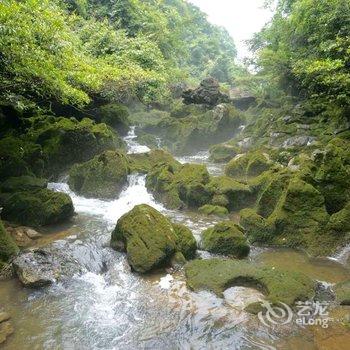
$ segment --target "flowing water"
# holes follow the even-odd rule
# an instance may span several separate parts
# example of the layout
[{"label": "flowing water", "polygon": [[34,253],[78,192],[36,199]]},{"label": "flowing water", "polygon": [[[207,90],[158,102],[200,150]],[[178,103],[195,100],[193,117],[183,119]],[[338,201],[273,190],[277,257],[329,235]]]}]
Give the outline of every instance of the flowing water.
[{"label": "flowing water", "polygon": [[[129,175],[128,184],[117,200],[109,201],[82,198],[73,193],[66,183],[50,183],[49,188],[71,194],[77,214],[69,224],[51,229],[55,231],[63,229],[64,234],[56,234],[60,239],[50,244],[54,248],[73,255],[80,269],[74,277],[40,290],[31,290],[22,287],[16,279],[0,283],[0,302],[12,316],[15,332],[4,345],[4,349],[198,349],[313,349],[312,338],[301,329],[290,325],[286,328],[272,329],[263,326],[256,318],[243,311],[245,304],[263,299],[263,295],[253,289],[236,287],[228,289],[222,299],[208,292],[195,293],[188,290],[182,272],[165,271],[148,276],[141,276],[131,272],[124,255],[109,248],[110,235],[119,217],[138,204],[147,203],[177,222],[183,223],[190,227],[199,241],[203,229],[215,223],[216,219],[189,212],[168,211],[147,192],[144,175]],[[338,262],[330,259],[312,260],[298,251],[254,248],[250,258],[255,264],[266,264],[303,271],[317,280],[333,283],[350,278],[349,270]],[[134,128],[125,139],[131,153],[143,152],[148,149],[135,143]],[[182,162],[207,163],[207,154],[200,153],[196,157],[180,158]],[[297,346],[293,347],[288,339],[298,339]],[[207,253],[201,252],[205,258]]]}]

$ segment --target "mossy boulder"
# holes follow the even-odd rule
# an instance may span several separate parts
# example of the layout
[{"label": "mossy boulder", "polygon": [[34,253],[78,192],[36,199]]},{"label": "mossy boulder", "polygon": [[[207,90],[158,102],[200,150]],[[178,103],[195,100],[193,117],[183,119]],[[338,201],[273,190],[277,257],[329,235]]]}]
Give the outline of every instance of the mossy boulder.
[{"label": "mossy boulder", "polygon": [[19,250],[16,244],[10,234],[6,231],[4,226],[1,220],[0,221],[0,271],[1,269],[1,262],[6,262],[13,256],[18,253]]},{"label": "mossy boulder", "polygon": [[41,146],[44,155],[47,160],[45,171],[47,175],[54,175],[54,176],[67,170],[75,163],[83,162],[106,150],[112,150],[125,147],[124,141],[109,127],[103,123],[97,124],[90,119],[86,118],[80,121],[73,118],[38,117],[29,119],[30,126],[26,132],[31,141]]},{"label": "mossy boulder", "polygon": [[331,214],[335,213],[343,208],[348,201],[350,201],[350,169],[346,162],[343,150],[331,143],[327,145],[324,150],[320,150],[313,152],[312,161],[305,163],[301,169],[302,177],[305,181],[310,183],[321,192],[325,199],[325,204],[328,212]]},{"label": "mossy boulder", "polygon": [[271,168],[273,164],[271,160],[269,159],[267,155],[259,151],[255,151],[253,152],[249,152],[245,154],[239,155],[234,158],[226,165],[225,170],[225,174],[231,177],[236,178],[242,178],[254,176],[257,176]]},{"label": "mossy boulder", "polygon": [[118,220],[116,227],[112,234],[111,241],[112,248],[127,253],[128,261],[133,270],[140,273],[144,273],[170,264],[176,253],[180,253],[189,257],[194,253],[194,244],[193,237],[185,227],[174,225],[164,216],[155,209],[144,204],[136,206]]},{"label": "mossy boulder", "polygon": [[119,134],[123,135],[127,134],[130,126],[129,117],[129,111],[127,107],[120,104],[114,103],[110,103],[99,108],[98,112],[98,116],[101,122],[106,124],[110,126],[114,129],[117,130]]},{"label": "mossy boulder", "polygon": [[348,280],[339,283],[335,285],[334,289],[336,296],[336,300],[342,305],[350,305],[350,280]]},{"label": "mossy boulder", "polygon": [[213,195],[211,201],[212,205],[218,205],[225,206],[229,210],[238,210],[251,205],[254,203],[255,198],[249,186],[243,183],[237,181],[227,176],[219,176],[217,177],[211,177],[210,181],[207,186],[207,190]]},{"label": "mossy boulder", "polygon": [[228,212],[227,208],[223,207],[224,206],[212,205],[208,204],[203,206],[198,209],[200,213],[208,215],[213,215],[223,217],[227,215],[228,215],[229,212]]},{"label": "mossy boulder", "polygon": [[34,176],[30,176],[26,175],[28,176],[11,177],[6,180],[0,184],[0,192],[4,192],[11,193],[21,191],[33,190],[46,188],[48,184],[48,182],[46,179],[33,177]]},{"label": "mossy boulder", "polygon": [[350,233],[350,201],[343,209],[338,212],[331,215],[329,222],[327,224],[327,230],[335,234],[348,233]]},{"label": "mossy boulder", "polygon": [[224,221],[217,224],[213,227],[209,228],[202,233],[202,240],[201,242],[203,249],[216,254],[221,254],[235,257],[236,258],[242,258],[246,257],[249,253],[250,249],[249,245],[242,229],[236,224],[232,222],[228,221]]},{"label": "mossy boulder", "polygon": [[174,169],[178,168],[181,164],[168,152],[160,149],[155,149],[145,153],[131,154],[127,155],[128,159],[130,168],[132,172],[147,173],[153,170],[158,166],[166,165],[170,165]]},{"label": "mossy boulder", "polygon": [[71,198],[66,194],[52,191],[48,189],[37,189],[39,190],[15,192],[2,197],[2,203],[3,208],[2,217],[6,220],[19,224],[31,226],[38,226],[52,224],[64,221],[70,218],[74,212],[73,204]]},{"label": "mossy boulder", "polygon": [[210,154],[210,160],[217,163],[227,162],[228,161],[235,157],[239,152],[239,150],[234,146],[227,144],[220,144],[212,146],[209,150]]},{"label": "mossy boulder", "polygon": [[197,243],[190,229],[185,226],[186,225],[178,224],[173,224],[173,226],[175,233],[176,238],[175,239],[177,250],[182,253],[186,260],[187,259],[191,259],[195,257],[197,248]]},{"label": "mossy boulder", "polygon": [[280,270],[270,267],[258,267],[250,263],[236,260],[209,259],[207,260],[194,260],[186,264],[185,271],[188,287],[194,290],[209,290],[221,296],[224,290],[234,286],[253,287],[262,292],[271,303],[283,302],[292,306],[295,302],[300,300],[304,301],[310,299],[314,294],[314,282],[308,277],[302,273],[289,271]]},{"label": "mossy boulder", "polygon": [[84,163],[74,165],[69,172],[69,180],[68,182],[71,189],[77,193],[86,197],[109,198],[116,198],[120,193],[123,187],[127,182],[127,176],[129,172],[128,160],[126,154],[120,151],[105,151],[105,152]]},{"label": "mossy boulder", "polygon": [[252,243],[258,242],[259,243],[271,243],[274,238],[274,234],[275,230],[273,225],[269,225],[263,217],[258,214],[253,208],[247,208],[240,211],[240,224],[244,229],[248,238],[249,238]]},{"label": "mossy boulder", "polygon": [[137,142],[142,145],[144,145],[150,148],[151,149],[155,149],[159,148],[160,143],[159,138],[158,138],[154,135],[145,133],[141,133],[143,134],[137,136]]},{"label": "mossy boulder", "polygon": [[0,139],[0,181],[11,177],[28,176],[41,176],[44,170],[45,158],[43,154],[41,146],[32,142],[23,139],[18,137],[8,136]]},{"label": "mossy boulder", "polygon": [[204,205],[210,201],[211,195],[205,186],[209,183],[210,179],[209,174],[205,165],[195,164],[184,164],[174,173],[173,184],[177,189],[180,199],[190,207],[200,207]]}]

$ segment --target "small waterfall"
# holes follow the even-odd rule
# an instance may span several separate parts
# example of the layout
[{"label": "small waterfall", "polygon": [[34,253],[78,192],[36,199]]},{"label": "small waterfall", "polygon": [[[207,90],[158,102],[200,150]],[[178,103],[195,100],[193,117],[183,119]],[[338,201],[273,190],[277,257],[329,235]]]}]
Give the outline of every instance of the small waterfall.
[{"label": "small waterfall", "polygon": [[156,202],[151,194],[147,190],[145,183],[146,175],[133,174],[128,176],[128,185],[121,193],[118,199],[110,201],[92,198],[86,198],[78,195],[71,191],[67,183],[49,183],[49,188],[57,191],[64,192],[70,195],[77,213],[83,213],[95,216],[99,216],[110,223],[115,224],[121,216],[132,209],[135,205],[142,204],[148,204],[158,210],[164,210],[163,206]]},{"label": "small waterfall", "polygon": [[342,249],[334,255],[330,257],[329,258],[329,259],[334,260],[340,263],[345,265],[350,258],[350,244],[349,244],[345,246]]},{"label": "small waterfall", "polygon": [[128,154],[143,153],[149,152],[150,150],[150,148],[146,146],[140,144],[136,142],[137,135],[135,133],[135,126],[132,126],[130,129],[129,133],[127,135],[124,139],[127,144],[128,152]]}]

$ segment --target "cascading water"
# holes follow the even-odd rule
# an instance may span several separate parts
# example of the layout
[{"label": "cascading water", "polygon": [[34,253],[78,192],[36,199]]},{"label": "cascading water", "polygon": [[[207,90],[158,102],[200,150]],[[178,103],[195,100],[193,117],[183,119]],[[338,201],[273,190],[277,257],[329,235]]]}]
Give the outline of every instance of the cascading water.
[{"label": "cascading water", "polygon": [[[48,288],[37,291],[26,290],[18,286],[17,281],[9,281],[5,287],[0,290],[0,299],[6,306],[11,315],[17,332],[6,343],[4,349],[143,349],[147,348],[158,349],[206,349],[210,343],[213,349],[272,349],[276,339],[284,337],[285,333],[279,334],[263,327],[242,310],[245,301],[260,300],[263,296],[255,291],[244,288],[232,288],[226,291],[223,300],[208,292],[192,293],[187,289],[181,272],[157,274],[150,276],[141,276],[131,272],[125,254],[114,251],[109,246],[110,235],[118,219],[137,204],[146,203],[161,211],[175,221],[183,223],[190,227],[198,240],[202,230],[217,221],[196,213],[169,211],[156,201],[146,188],[144,175],[133,174],[128,177],[128,186],[123,190],[118,199],[107,201],[96,199],[88,199],[77,195],[71,191],[66,183],[49,183],[51,189],[68,193],[72,198],[77,215],[73,220],[72,225],[76,234],[52,243],[52,248],[65,252],[75,259],[77,266],[77,272],[75,276]],[[130,153],[140,153],[148,151],[148,147],[137,144],[134,127],[130,132],[125,138]],[[207,164],[208,153],[201,153],[196,156],[179,159],[183,162],[195,162]],[[289,333],[294,331],[290,325]]]}]

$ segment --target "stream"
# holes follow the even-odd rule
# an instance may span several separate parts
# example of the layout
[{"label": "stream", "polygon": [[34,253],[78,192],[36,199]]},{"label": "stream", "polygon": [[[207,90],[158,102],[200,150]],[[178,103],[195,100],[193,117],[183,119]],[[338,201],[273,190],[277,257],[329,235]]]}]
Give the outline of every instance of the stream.
[{"label": "stream", "polygon": [[[117,199],[110,201],[84,198],[73,193],[65,182],[49,184],[49,188],[71,194],[76,213],[71,223],[51,228],[50,235],[58,235],[59,239],[50,244],[57,249],[65,250],[74,256],[83,272],[77,274],[72,278],[40,290],[24,289],[16,279],[0,283],[0,300],[12,317],[15,332],[2,347],[6,349],[207,349],[313,349],[312,336],[303,329],[293,325],[279,329],[268,328],[260,323],[257,318],[243,311],[245,304],[264,298],[259,292],[248,288],[231,288],[225,292],[224,299],[207,292],[194,293],[187,289],[183,273],[167,271],[146,276],[141,276],[131,272],[125,255],[109,248],[109,240],[118,218],[138,204],[149,204],[173,220],[187,225],[193,232],[198,241],[203,230],[217,222],[216,217],[207,217],[193,212],[168,210],[156,202],[145,186],[145,175],[131,174],[128,179],[128,185]],[[249,258],[255,263],[302,271],[314,279],[331,284],[350,278],[350,272],[343,252],[342,259],[336,256],[331,259],[310,259],[303,252],[287,249],[253,248]],[[201,152],[196,155],[178,158],[179,161],[206,164],[211,174],[217,175],[222,173],[222,167],[208,162],[208,152]],[[135,133],[133,127],[125,139],[130,153],[142,153],[150,149],[135,142]],[[199,252],[204,259],[210,255],[204,252]],[[297,346],[293,348],[290,344],[295,344],[297,338]]]}]

